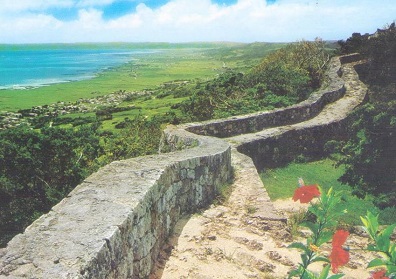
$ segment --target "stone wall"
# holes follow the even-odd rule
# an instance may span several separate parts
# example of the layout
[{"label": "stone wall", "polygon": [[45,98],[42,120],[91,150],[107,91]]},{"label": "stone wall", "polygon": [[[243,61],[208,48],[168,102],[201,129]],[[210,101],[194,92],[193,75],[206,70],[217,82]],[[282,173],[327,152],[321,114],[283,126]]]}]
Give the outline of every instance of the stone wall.
[{"label": "stone wall", "polygon": [[347,61],[347,63],[342,65],[342,78],[346,92],[343,98],[337,100],[329,104],[316,116],[296,124],[280,126],[250,135],[244,135],[228,138],[238,151],[251,157],[257,169],[260,170],[282,166],[293,161],[298,155],[302,155],[310,159],[320,159],[326,154],[325,150],[325,145],[328,141],[335,140],[346,140],[349,136],[350,119],[353,111],[366,101],[367,93],[367,87],[361,82],[355,69],[356,61],[360,59],[359,54],[340,57],[340,61]]},{"label": "stone wall", "polygon": [[331,140],[340,140],[345,139],[347,132],[347,118],[346,120],[334,122],[319,126],[314,125],[300,129],[290,129],[282,131],[275,135],[271,134],[267,136],[263,136],[258,140],[246,141],[237,146],[238,151],[252,158],[257,169],[261,171],[267,168],[273,168],[283,166],[293,161],[298,155],[302,155],[310,159],[321,159],[325,153],[324,150],[325,143]]},{"label": "stone wall", "polygon": [[221,138],[226,138],[242,134],[253,133],[267,128],[293,124],[312,118],[319,114],[322,109],[328,104],[337,100],[343,96],[345,92],[344,80],[340,77],[342,75],[340,58],[332,58],[329,64],[329,68],[327,71],[323,88],[315,92],[306,100],[295,105],[284,108],[268,111],[240,116],[231,117],[226,119],[213,120],[199,123],[192,123],[182,126],[189,131],[197,134],[213,136]]},{"label": "stone wall", "polygon": [[231,154],[229,144],[218,139],[198,136],[176,128],[169,128],[164,134],[163,149],[181,149],[190,145],[189,149],[152,156],[141,157],[128,160],[113,162],[89,177],[48,213],[37,220],[26,229],[24,233],[16,236],[9,242],[7,248],[0,251],[0,278],[146,278],[151,271],[153,262],[178,219],[183,214],[196,212],[200,208],[209,205],[217,194],[216,187],[228,182],[231,175]]}]

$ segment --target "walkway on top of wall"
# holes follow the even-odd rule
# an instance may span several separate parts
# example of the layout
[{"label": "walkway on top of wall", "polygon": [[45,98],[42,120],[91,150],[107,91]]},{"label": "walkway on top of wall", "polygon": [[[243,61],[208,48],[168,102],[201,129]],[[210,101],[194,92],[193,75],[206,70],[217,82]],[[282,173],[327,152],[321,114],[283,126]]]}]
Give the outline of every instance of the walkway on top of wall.
[{"label": "walkway on top of wall", "polygon": [[[251,176],[243,183],[244,187],[254,187],[248,191],[252,195],[248,198],[250,205],[244,206],[253,206],[256,212],[256,216],[264,219],[281,220],[282,218],[277,215],[265,190],[258,175],[256,168],[262,169],[263,161],[270,159],[265,157],[266,151],[260,151],[260,143],[265,143],[269,140],[277,143],[279,139],[284,138],[292,145],[298,146],[303,139],[300,133],[312,134],[307,131],[314,130],[312,138],[320,136],[315,134],[316,128],[321,128],[322,133],[327,140],[338,139],[337,135],[331,135],[334,130],[331,125],[336,124],[335,130],[342,130],[339,123],[345,124],[348,117],[355,109],[365,101],[367,93],[367,87],[359,78],[353,66],[362,63],[359,53],[340,57],[335,57],[331,60],[329,69],[327,73],[329,86],[316,92],[307,100],[299,104],[289,107],[267,112],[263,112],[217,120],[213,120],[200,123],[191,123],[178,126],[198,134],[218,136],[229,142],[232,147],[232,164],[237,169],[241,168],[241,159],[244,163],[243,169],[253,168]],[[272,128],[270,123],[266,122],[265,118],[269,118],[275,123],[284,124]],[[261,131],[252,132],[259,126],[263,127]],[[245,132],[234,135],[236,130]],[[323,144],[319,144],[319,148],[323,148]],[[226,133],[233,136],[225,137]],[[254,164],[246,163],[253,160]],[[242,158],[242,154],[249,155]],[[295,112],[299,117],[294,117]],[[293,159],[295,154],[290,154]],[[307,148],[303,143],[303,149]],[[283,146],[278,146],[280,150]],[[330,135],[325,132],[329,131]],[[288,137],[296,137],[291,139]]]},{"label": "walkway on top of wall", "polygon": [[[290,236],[285,225],[285,217],[276,210],[267,193],[255,167],[260,166],[260,161],[271,160],[265,156],[272,155],[273,146],[267,147],[269,139],[277,146],[285,141],[290,145],[298,147],[301,141],[309,145],[302,134],[307,132],[308,137],[315,137],[315,131],[322,131],[331,140],[333,133],[344,128],[348,124],[346,120],[353,110],[364,102],[368,89],[359,79],[354,67],[359,61],[359,56],[355,55],[341,58],[342,65],[333,60],[332,78],[336,81],[336,86],[326,90],[339,95],[325,105],[316,113],[306,113],[299,122],[281,116],[283,123],[275,127],[265,127],[259,131],[249,128],[249,124],[258,125],[253,116],[260,117],[263,113],[198,123],[184,125],[185,129],[200,134],[218,136],[229,142],[232,147],[232,164],[234,168],[234,179],[231,196],[225,204],[212,206],[201,214],[183,219],[176,225],[175,232],[168,245],[162,252],[157,263],[157,268],[150,278],[154,279],[181,278],[265,278],[265,273],[276,274],[277,278],[285,278],[292,265],[298,264],[294,260],[293,251],[289,251],[282,242],[288,242]],[[294,107],[311,112],[309,104],[305,102]],[[287,114],[292,109],[279,109],[276,115]],[[245,131],[235,135],[235,127]],[[317,93],[312,103],[317,103],[319,98]],[[232,136],[226,136],[220,128],[225,127],[225,133]],[[341,77],[333,75],[335,72],[342,73]],[[282,250],[282,255],[276,252]],[[300,151],[297,147],[294,151]]]},{"label": "walkway on top of wall", "polygon": [[300,130],[315,126],[322,126],[343,120],[358,106],[363,102],[366,96],[367,90],[366,86],[361,82],[360,82],[357,74],[353,67],[357,63],[351,63],[342,65],[342,78],[345,82],[346,92],[343,97],[333,102],[328,104],[314,117],[298,123],[270,128],[253,133],[249,133],[226,138],[226,140],[236,147],[244,144],[250,142],[264,138],[274,137],[291,130]]}]

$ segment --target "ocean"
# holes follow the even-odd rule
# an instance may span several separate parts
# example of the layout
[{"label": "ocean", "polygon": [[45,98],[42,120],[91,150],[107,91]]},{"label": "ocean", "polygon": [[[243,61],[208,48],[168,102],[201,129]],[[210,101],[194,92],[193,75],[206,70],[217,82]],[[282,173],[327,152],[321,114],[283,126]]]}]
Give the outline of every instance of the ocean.
[{"label": "ocean", "polygon": [[136,46],[130,46],[127,44],[43,44],[41,45],[0,45],[0,89],[12,89],[19,90],[49,85],[51,84],[67,82],[93,78],[99,73],[109,68],[116,67],[133,60],[136,55],[148,53],[155,51],[148,49],[140,49]]}]

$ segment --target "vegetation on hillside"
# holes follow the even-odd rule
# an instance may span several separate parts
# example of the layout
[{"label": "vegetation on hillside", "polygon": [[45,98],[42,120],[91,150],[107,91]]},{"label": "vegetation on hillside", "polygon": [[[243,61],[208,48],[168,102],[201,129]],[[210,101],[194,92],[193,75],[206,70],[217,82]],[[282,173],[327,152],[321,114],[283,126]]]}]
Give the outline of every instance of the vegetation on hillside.
[{"label": "vegetation on hillside", "polygon": [[340,42],[342,53],[360,52],[368,62],[357,68],[361,79],[369,86],[369,101],[354,113],[350,131],[351,135],[349,141],[336,144],[336,150],[340,155],[338,164],[346,165],[345,173],[341,177],[341,181],[354,187],[354,194],[362,198],[368,194],[376,196],[374,202],[381,207],[395,206],[396,202],[396,87],[396,31],[395,22],[383,30],[379,30],[373,35],[361,35],[355,32],[348,40]]},{"label": "vegetation on hillside", "polygon": [[44,127],[37,131],[25,125],[0,131],[0,246],[4,245],[16,234],[21,232],[33,221],[42,214],[47,212],[85,178],[100,167],[113,161],[133,157],[155,153],[158,149],[158,144],[161,134],[160,123],[156,120],[147,120],[142,115],[130,120],[126,119],[122,131],[118,133],[104,132],[99,130],[99,123],[84,125],[74,128]]},{"label": "vegetation on hillside", "polygon": [[321,86],[322,79],[330,54],[322,40],[318,39],[314,42],[302,41],[294,44],[290,44],[285,47],[273,52],[268,55],[256,66],[245,73],[234,71],[230,69],[213,80],[208,82],[197,82],[194,87],[187,88],[189,98],[180,105],[181,110],[193,120],[204,120],[218,118],[287,106],[306,99],[310,93]]}]

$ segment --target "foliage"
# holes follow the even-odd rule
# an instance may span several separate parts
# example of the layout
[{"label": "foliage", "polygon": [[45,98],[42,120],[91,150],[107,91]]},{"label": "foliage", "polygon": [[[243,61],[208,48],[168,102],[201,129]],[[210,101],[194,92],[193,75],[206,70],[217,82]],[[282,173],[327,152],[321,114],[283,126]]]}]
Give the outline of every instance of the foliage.
[{"label": "foliage", "polygon": [[295,180],[301,173],[305,174],[304,180],[309,184],[316,182],[321,185],[324,191],[328,191],[330,185],[336,191],[343,191],[343,196],[341,202],[347,209],[347,213],[339,216],[337,221],[348,226],[360,225],[359,216],[365,215],[367,209],[379,215],[380,221],[384,224],[390,224],[396,222],[396,208],[390,207],[383,209],[377,208],[373,203],[374,198],[369,194],[363,199],[359,198],[352,194],[353,189],[348,185],[343,184],[336,180],[343,174],[345,170],[344,166],[335,167],[336,162],[329,159],[303,163],[292,163],[285,167],[273,169],[268,169],[261,173],[260,176],[272,201],[273,200],[292,198],[295,188]]},{"label": "foliage", "polygon": [[37,131],[22,125],[16,128],[0,131],[0,246],[4,245],[11,237],[20,232],[35,219],[42,214],[47,212],[85,178],[100,167],[112,161],[149,154],[157,152],[161,131],[161,119],[148,120],[140,115],[133,119],[126,119],[124,128],[117,133],[104,133],[100,131],[98,123],[80,126],[76,128],[45,127]]},{"label": "foliage", "polygon": [[352,36],[345,41],[339,41],[341,53],[346,54],[357,52],[362,54],[367,59],[367,63],[364,67],[363,72],[363,77],[367,83],[374,84],[379,84],[391,82],[394,82],[396,75],[394,69],[396,62],[396,26],[394,22],[383,29],[378,29],[376,33],[372,35],[366,34],[362,35],[359,33],[353,33]]},{"label": "foliage", "polygon": [[92,117],[87,116],[83,117],[57,117],[43,116],[40,116],[30,119],[30,123],[35,129],[39,129],[48,126],[55,126],[71,124],[74,128],[75,127],[87,124],[94,123],[97,121],[97,117]]},{"label": "foliage", "polygon": [[109,163],[115,160],[117,160],[134,157],[151,154],[157,152],[161,134],[160,122],[153,120],[154,121],[147,120],[143,115],[139,115],[133,119],[128,118],[124,120],[124,127],[120,132],[109,137],[101,137],[101,146],[104,151],[102,155],[98,159],[101,165]]},{"label": "foliage", "polygon": [[396,63],[396,28],[394,23],[384,30],[379,30],[373,35],[366,35],[354,34],[345,42],[341,42],[341,52],[346,53],[358,51],[368,60],[366,64],[357,68],[361,78],[369,85],[369,102],[353,115],[349,141],[334,146],[339,158],[338,164],[346,165],[346,171],[341,178],[342,182],[350,184],[354,189],[354,193],[361,198],[370,193],[376,196],[375,203],[381,207],[394,206],[396,202],[396,157],[392,155],[396,153],[396,141],[395,137],[396,131],[396,74],[394,70]]},{"label": "foliage", "polygon": [[351,128],[351,132],[356,136],[351,138],[344,146],[338,148],[339,153],[343,155],[337,163],[346,165],[345,173],[341,176],[340,181],[350,184],[354,189],[353,193],[360,197],[364,197],[368,193],[375,195],[377,198],[377,205],[382,207],[396,205],[396,171],[396,158],[390,154],[395,154],[396,150],[396,138],[394,137],[396,130],[396,101],[383,104],[382,109],[379,111],[377,106],[369,103],[358,110],[355,114],[355,120]]},{"label": "foliage", "polygon": [[290,105],[307,98],[312,91],[318,88],[321,84],[326,65],[330,57],[323,42],[319,39],[314,42],[308,42],[304,41],[286,46],[269,54],[255,67],[246,73],[237,72],[229,69],[210,82],[197,82],[195,87],[189,88],[191,97],[182,103],[180,107],[184,113],[194,120],[205,120],[213,118],[217,118],[286,106]]},{"label": "foliage", "polygon": [[2,244],[17,232],[19,232],[34,220],[34,218],[47,211],[77,185],[87,174],[90,170],[94,159],[100,151],[99,144],[99,137],[95,132],[98,127],[82,127],[78,130],[54,128],[43,128],[39,133],[26,127],[20,127],[0,132],[0,232]]},{"label": "foliage", "polygon": [[[315,189],[315,195],[311,195],[303,202],[311,202],[307,212],[315,216],[315,221],[304,221],[300,225],[309,229],[312,233],[306,238],[306,243],[298,242],[293,243],[288,247],[301,250],[301,262],[298,267],[289,273],[289,278],[294,277],[298,277],[302,279],[332,279],[344,277],[339,273],[339,268],[349,262],[349,247],[343,247],[349,235],[348,231],[341,229],[336,230],[333,235],[333,232],[337,226],[336,217],[345,213],[344,208],[340,205],[341,197],[340,193],[334,192],[331,187],[327,193],[322,193],[320,197],[317,201],[313,201],[317,193]],[[360,217],[364,228],[370,237],[372,241],[366,248],[369,251],[373,251],[383,255],[370,261],[367,267],[372,268],[382,267],[383,268],[372,273],[372,278],[393,278],[396,274],[396,244],[391,242],[391,236],[396,227],[395,223],[380,230],[380,226],[378,220],[378,216],[368,211],[365,217]],[[326,262],[320,274],[316,274],[309,270],[309,266],[316,262]],[[295,196],[299,196],[301,192],[311,192],[315,185],[305,186],[301,178],[300,187],[296,189]],[[332,237],[332,249],[328,257],[323,256],[321,246],[330,240]],[[334,275],[329,276],[330,266]],[[300,190],[308,187],[308,190]]]},{"label": "foliage", "polygon": [[248,97],[250,99],[247,93],[243,92],[243,74],[229,70],[213,80],[205,83],[198,82],[195,87],[191,89],[192,91],[191,97],[186,101],[181,104],[181,108],[184,113],[191,116],[191,118],[199,120],[205,120],[214,118],[216,113],[220,111],[223,112],[236,107],[243,107],[244,97]]},{"label": "foliage", "polygon": [[[315,275],[308,269],[309,265],[315,262],[322,261],[330,263],[329,259],[321,255],[320,246],[332,239],[334,228],[337,224],[336,217],[341,216],[345,208],[340,206],[341,196],[339,192],[334,192],[331,187],[328,192],[322,192],[317,202],[311,202],[308,211],[315,216],[315,221],[306,221],[300,224],[300,225],[309,229],[312,234],[307,237],[306,243],[296,242],[291,244],[288,248],[295,248],[301,250],[301,263],[298,268],[290,272],[289,277],[309,278],[339,278],[339,275],[327,277],[330,266],[328,265],[323,270],[322,274],[318,277],[314,277]],[[344,241],[338,238],[338,231],[332,242],[340,244],[333,248],[333,258],[336,252],[337,254],[337,260]],[[333,260],[332,263],[333,271],[336,271],[338,266]],[[298,190],[309,186],[303,185],[295,190]],[[308,203],[315,197],[312,195]],[[345,235],[342,230],[341,234]]]},{"label": "foliage", "polygon": [[390,239],[392,234],[396,227],[396,223],[389,226],[381,230],[379,224],[378,220],[378,216],[368,211],[366,216],[361,218],[363,224],[366,231],[370,237],[372,241],[372,243],[368,245],[368,250],[380,253],[383,257],[373,259],[368,265],[369,268],[383,266],[386,268],[388,275],[396,275],[396,243],[391,243]]},{"label": "foliage", "polygon": [[252,82],[264,81],[270,91],[277,95],[287,95],[291,94],[297,96],[299,100],[305,99],[309,93],[309,89],[315,89],[320,86],[327,64],[330,58],[330,54],[326,51],[324,42],[320,39],[316,39],[314,42],[302,41],[294,44],[290,44],[279,50],[268,55],[252,72],[250,78]]}]

